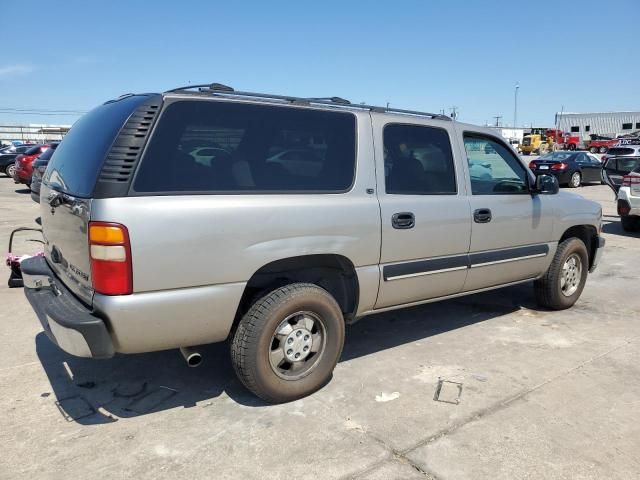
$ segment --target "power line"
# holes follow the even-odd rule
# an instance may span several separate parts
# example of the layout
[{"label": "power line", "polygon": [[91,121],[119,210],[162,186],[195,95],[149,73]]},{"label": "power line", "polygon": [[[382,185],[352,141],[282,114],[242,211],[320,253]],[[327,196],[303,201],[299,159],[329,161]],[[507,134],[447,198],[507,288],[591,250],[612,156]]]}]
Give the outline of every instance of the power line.
[{"label": "power line", "polygon": [[81,110],[54,109],[25,108],[4,107],[0,107],[0,111],[28,112],[47,113],[71,113],[78,114],[87,113],[87,111]]},{"label": "power line", "polygon": [[76,113],[51,113],[35,112],[31,113],[25,112],[10,112],[12,111],[7,112],[0,110],[0,114],[7,115],[12,115],[35,116],[78,116],[82,114]]}]

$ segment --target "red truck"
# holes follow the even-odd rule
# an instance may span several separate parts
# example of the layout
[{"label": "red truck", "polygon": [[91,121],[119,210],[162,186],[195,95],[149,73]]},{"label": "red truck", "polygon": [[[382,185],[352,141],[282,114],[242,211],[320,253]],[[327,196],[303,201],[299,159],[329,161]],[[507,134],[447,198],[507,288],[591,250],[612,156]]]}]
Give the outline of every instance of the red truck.
[{"label": "red truck", "polygon": [[608,150],[610,148],[618,143],[619,139],[614,139],[607,137],[596,135],[591,135],[591,140],[587,144],[587,149],[592,153],[606,153]]},{"label": "red truck", "polygon": [[574,150],[578,149],[581,143],[580,137],[576,136],[573,136],[568,133],[558,129],[548,129],[544,132],[547,139],[547,143],[550,143],[550,139],[554,144],[558,144],[559,147],[564,150]]}]

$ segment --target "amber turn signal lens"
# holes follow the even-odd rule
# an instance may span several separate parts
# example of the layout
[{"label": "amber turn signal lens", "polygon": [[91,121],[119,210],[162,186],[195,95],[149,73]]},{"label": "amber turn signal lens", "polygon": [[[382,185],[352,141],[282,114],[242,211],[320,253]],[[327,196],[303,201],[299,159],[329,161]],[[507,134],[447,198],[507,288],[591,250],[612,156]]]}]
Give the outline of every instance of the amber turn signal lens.
[{"label": "amber turn signal lens", "polygon": [[125,234],[121,228],[114,226],[91,225],[89,231],[89,239],[91,243],[110,244],[122,244],[125,240]]}]

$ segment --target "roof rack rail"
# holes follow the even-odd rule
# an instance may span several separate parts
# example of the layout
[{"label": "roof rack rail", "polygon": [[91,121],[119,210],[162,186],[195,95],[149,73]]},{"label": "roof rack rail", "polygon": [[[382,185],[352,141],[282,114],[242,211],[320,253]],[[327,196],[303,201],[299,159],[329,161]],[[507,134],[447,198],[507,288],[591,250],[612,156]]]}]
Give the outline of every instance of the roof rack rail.
[{"label": "roof rack rail", "polygon": [[244,97],[249,98],[260,98],[284,101],[295,104],[304,105],[316,104],[317,105],[344,106],[376,112],[385,113],[385,112],[428,117],[441,120],[452,121],[450,117],[442,114],[377,106],[364,104],[353,104],[348,100],[337,96],[331,97],[300,97],[261,93],[238,91],[229,86],[217,83],[205,84],[190,85],[169,90],[164,93],[174,93],[193,89],[197,89],[199,93],[209,93],[215,95]]},{"label": "roof rack rail", "polygon": [[351,105],[351,101],[340,97],[335,96],[331,97],[317,97],[307,98],[307,100],[314,102],[318,101],[323,102],[329,102],[344,105]]},{"label": "roof rack rail", "polygon": [[215,90],[218,91],[228,92],[230,93],[235,91],[232,87],[223,84],[217,83],[209,83],[207,84],[200,84],[190,85],[179,87],[165,91],[164,93],[169,93],[183,91],[183,90],[198,89],[201,91]]}]

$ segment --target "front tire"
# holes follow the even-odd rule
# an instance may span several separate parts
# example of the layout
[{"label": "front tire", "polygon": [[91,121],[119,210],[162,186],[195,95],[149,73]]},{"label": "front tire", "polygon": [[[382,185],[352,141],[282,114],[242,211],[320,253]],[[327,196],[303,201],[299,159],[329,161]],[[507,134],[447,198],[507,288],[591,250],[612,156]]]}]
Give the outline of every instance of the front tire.
[{"label": "front tire", "polygon": [[342,351],[345,333],[345,325],[341,309],[333,297],[327,291],[316,285],[305,283],[294,283],[275,289],[256,301],[242,318],[232,339],[231,352],[232,362],[237,375],[246,388],[267,402],[280,403],[296,400],[317,391],[329,381]]},{"label": "front tire", "polygon": [[596,147],[592,147],[588,150],[593,154],[599,153],[598,152],[598,148]]},{"label": "front tire", "polygon": [[588,272],[588,254],[585,244],[578,238],[572,237],[559,244],[551,264],[544,276],[533,283],[537,302],[540,306],[555,310],[569,309],[579,298],[585,285]]},{"label": "front tire", "polygon": [[607,147],[603,146],[599,148],[599,153],[603,154],[607,152]]}]

